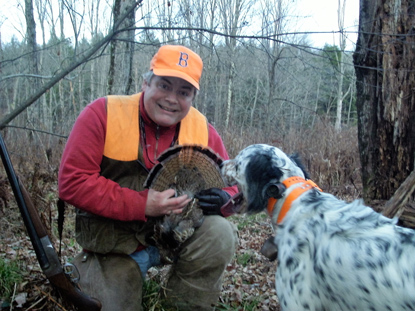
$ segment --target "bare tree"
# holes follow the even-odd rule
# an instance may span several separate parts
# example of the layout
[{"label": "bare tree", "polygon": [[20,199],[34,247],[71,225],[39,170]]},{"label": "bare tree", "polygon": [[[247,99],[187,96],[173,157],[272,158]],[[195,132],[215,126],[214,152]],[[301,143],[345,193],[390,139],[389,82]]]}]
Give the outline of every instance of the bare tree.
[{"label": "bare tree", "polygon": [[29,66],[31,74],[38,74],[37,48],[36,33],[36,26],[33,13],[33,0],[25,0],[25,7],[26,29],[26,40],[30,57]]},{"label": "bare tree", "polygon": [[[215,50],[214,38],[216,34],[212,33],[217,29],[218,19],[217,0],[212,0],[207,2],[203,2],[196,0],[178,0],[179,8],[178,21],[189,29],[186,30],[186,41],[182,44],[188,44],[190,48],[197,52],[202,58],[204,62],[203,78],[201,81],[201,86],[204,90],[203,95],[196,98],[195,107],[202,111],[214,120],[214,112],[219,107],[216,104],[216,96],[213,95],[214,92],[209,92],[209,89],[212,89],[216,79],[212,69]],[[213,31],[207,35],[202,32],[195,32],[194,28],[205,29],[209,29]]]},{"label": "bare tree", "polygon": [[221,18],[221,24],[226,35],[225,42],[227,49],[227,60],[228,66],[227,93],[225,117],[225,127],[228,127],[230,116],[230,112],[232,104],[233,86],[236,68],[235,67],[236,49],[237,43],[236,36],[241,33],[244,25],[246,15],[248,12],[252,4],[249,0],[220,0],[218,1]]},{"label": "bare tree", "polygon": [[362,172],[363,190],[365,199],[389,199],[414,168],[415,136],[415,73],[413,66],[415,59],[415,45],[413,10],[413,0],[404,0],[397,2],[393,0],[360,0],[360,9],[359,32],[354,59],[356,75],[358,123],[358,135]]},{"label": "bare tree", "polygon": [[118,22],[113,25],[108,34],[96,43],[78,59],[75,60],[65,67],[57,69],[55,74],[39,89],[34,89],[35,93],[25,99],[23,98],[9,114],[3,115],[0,121],[0,130],[4,128],[9,123],[29,107],[37,100],[54,86],[66,77],[70,73],[80,66],[84,64],[94,57],[97,52],[99,51],[111,41],[120,30],[120,25],[124,20],[141,2],[138,2],[121,16]]},{"label": "bare tree", "polygon": [[45,46],[46,44],[46,38],[45,21],[47,17],[47,10],[46,1],[40,0],[35,0],[37,13],[38,15],[39,23],[42,33],[42,46]]},{"label": "bare tree", "polygon": [[[110,65],[108,77],[108,94],[129,94],[130,92],[133,80],[133,70],[132,66],[133,62],[135,32],[134,28],[135,22],[135,10],[133,10],[124,21],[121,27],[124,28],[131,28],[130,30],[124,31],[118,35],[117,34],[116,40],[111,41],[110,54]],[[122,1],[124,0],[114,0],[113,13],[114,25],[118,22],[121,16],[132,7],[136,5],[134,0]]]},{"label": "bare tree", "polygon": [[337,90],[337,108],[335,126],[336,130],[340,132],[342,119],[343,95],[343,88],[344,66],[343,57],[345,49],[346,41],[344,30],[344,18],[345,12],[346,0],[338,0],[338,16],[339,38],[339,43],[340,53],[335,55],[339,55],[338,64],[339,62],[339,68]]},{"label": "bare tree", "polygon": [[[272,130],[271,121],[274,117],[275,113],[274,106],[277,89],[277,84],[282,82],[277,80],[277,66],[284,48],[282,44],[282,40],[279,40],[285,26],[289,6],[287,4],[284,0],[279,0],[276,2],[268,0],[260,0],[261,8],[262,37],[265,38],[261,41],[267,60],[267,66],[264,72],[268,73],[267,86],[266,90],[267,94],[265,113],[265,128],[267,132],[266,135],[269,135]],[[277,39],[275,40],[266,40],[270,37]]]},{"label": "bare tree", "polygon": [[[25,0],[25,11],[26,29],[26,33],[27,51],[29,56],[28,63],[29,73],[33,75],[33,78],[28,78],[29,83],[27,84],[31,86],[27,88],[29,94],[31,94],[34,90],[38,89],[40,85],[39,81],[37,77],[39,73],[38,56],[38,50],[36,36],[36,25],[34,15],[33,0]],[[41,108],[39,107],[37,112],[41,113]]]},{"label": "bare tree", "polygon": [[[184,44],[201,54],[205,64],[200,94],[195,105],[208,116],[209,120],[222,130],[224,126],[256,127],[264,132],[280,136],[282,130],[308,125],[312,126],[311,113],[307,114],[311,101],[318,109],[317,114],[332,114],[336,103],[335,74],[328,72],[307,48],[305,42],[284,34],[290,31],[288,23],[294,14],[287,10],[293,1],[287,0],[272,1],[266,0],[254,2],[250,0],[213,0],[201,3],[195,0],[183,0],[146,2],[140,12],[143,18],[125,23],[114,33],[117,43],[114,43],[112,57],[107,56],[109,41],[99,48],[99,52],[79,66],[78,62],[102,38],[109,19],[102,18],[102,12],[96,19],[98,7],[111,10],[107,2],[98,2],[65,0],[58,15],[57,0],[36,0],[51,6],[44,21],[46,28],[50,26],[50,32],[54,34],[41,52],[46,62],[41,69],[45,86],[50,86],[49,82],[59,76],[61,80],[49,88],[47,94],[42,97],[45,116],[55,120],[56,127],[48,127],[54,131],[61,128],[63,116],[69,125],[74,115],[90,101],[104,93],[130,93],[140,88],[139,78],[135,79],[128,92],[129,78],[136,77],[147,69],[151,57],[161,44]],[[23,69],[19,77],[8,78],[8,91],[0,90],[0,95],[4,96],[4,103],[13,103],[13,98],[17,99],[16,107],[30,105],[31,98],[20,93],[10,96],[14,89],[24,89]],[[113,65],[110,74],[113,79],[111,91],[106,90],[110,61]],[[67,28],[71,29],[71,22],[77,37],[74,41],[64,35],[68,35]],[[137,36],[124,36],[120,33],[135,30]],[[135,47],[133,55],[125,43]],[[78,66],[73,71],[67,73],[66,68],[75,68],[71,65]],[[67,26],[64,34],[62,25],[63,20]],[[133,67],[129,64],[134,54]],[[159,15],[164,10],[168,16]],[[321,83],[315,86],[321,75]],[[19,105],[18,98],[24,98]],[[63,37],[59,36],[59,26]],[[13,107],[12,114],[18,111]],[[162,27],[169,24],[171,28]],[[64,70],[67,74],[62,76]]]},{"label": "bare tree", "polygon": [[[89,2],[88,1],[87,7],[88,5],[87,11],[90,13],[87,19],[87,23],[90,31],[91,40],[93,41],[97,39],[98,34],[99,24],[100,5],[101,1],[99,0],[93,0]],[[94,81],[94,75],[96,74],[95,70],[97,62],[96,60],[92,60],[91,63],[90,78],[89,76],[90,81]],[[91,83],[91,90],[89,93],[89,101],[93,100],[96,93],[95,90],[95,83]]]},{"label": "bare tree", "polygon": [[[173,0],[160,0],[151,2],[148,6],[150,14],[154,20],[153,25],[155,24],[162,28],[161,31],[161,41],[171,43],[178,41],[182,38],[181,34],[182,32],[181,30],[175,31],[171,29],[179,25],[182,19],[180,16],[180,2]],[[156,18],[153,18],[155,14]]]},{"label": "bare tree", "polygon": [[74,37],[75,42],[74,43],[75,55],[79,42],[79,38],[82,30],[82,26],[84,22],[84,17],[86,13],[86,6],[85,1],[71,0],[63,0],[62,3],[67,13],[65,14],[70,20]]}]

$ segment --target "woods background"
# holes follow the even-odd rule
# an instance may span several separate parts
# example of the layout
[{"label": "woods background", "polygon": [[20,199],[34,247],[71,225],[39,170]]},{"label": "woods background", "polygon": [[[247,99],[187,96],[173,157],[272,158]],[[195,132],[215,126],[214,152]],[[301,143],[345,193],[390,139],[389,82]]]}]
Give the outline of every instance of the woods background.
[{"label": "woods background", "polygon": [[[15,37],[6,42],[0,41],[0,127],[17,170],[47,222],[52,223],[57,193],[57,173],[63,148],[76,117],[89,102],[108,94],[132,94],[141,91],[142,74],[148,71],[150,59],[162,44],[182,44],[199,53],[204,61],[201,91],[193,105],[204,113],[222,136],[231,158],[250,143],[266,143],[281,147],[286,153],[299,152],[312,177],[324,190],[348,199],[363,197],[368,202],[389,199],[413,170],[415,141],[414,56],[414,1],[373,0],[361,1],[358,39],[355,46],[349,38],[351,34],[343,25],[346,0],[338,0],[339,31],[333,34],[339,44],[317,48],[312,46],[308,33],[297,32],[297,25],[305,18],[295,11],[295,0],[220,0],[198,1],[188,0],[152,1],[26,0],[19,3],[21,40]],[[10,230],[3,233],[2,239],[6,240],[17,233],[22,234],[18,216],[11,216],[12,203],[4,169],[0,167],[0,206],[1,226]],[[0,26],[4,18],[17,18],[1,11]]]},{"label": "woods background", "polygon": [[[160,45],[168,43],[186,45],[199,53],[204,61],[204,70],[201,85],[201,91],[194,104],[223,135],[231,156],[250,143],[259,142],[282,145],[288,152],[295,151],[308,153],[298,138],[316,134],[317,148],[336,127],[336,132],[355,130],[357,124],[355,75],[352,60],[352,51],[346,51],[346,43],[351,46],[347,31],[340,28],[337,34],[340,46],[311,47],[307,35],[295,32],[296,25],[303,17],[296,15],[292,1],[215,0],[201,3],[197,1],[115,1],[111,3],[99,1],[37,1],[27,0],[20,6],[26,26],[23,41],[14,38],[1,44],[0,101],[1,116],[0,129],[7,127],[7,143],[26,146],[25,150],[19,150],[23,158],[33,155],[32,146],[38,156],[36,162],[49,162],[51,157],[58,159],[73,124],[80,111],[93,99],[110,94],[131,94],[141,91],[142,74],[148,71],[150,60]],[[331,152],[320,154],[321,158],[327,160]],[[339,28],[343,16],[339,10]],[[351,135],[351,140],[355,142],[356,135]],[[339,8],[347,4],[342,1]],[[340,180],[329,181],[338,184]]]},{"label": "woods background", "polygon": [[[202,3],[185,1],[142,3],[123,1],[114,4],[111,20],[101,20],[96,13],[111,9],[98,2],[62,2],[57,13],[52,10],[52,4],[45,0],[32,8],[41,19],[32,25],[28,25],[24,43],[13,40],[2,44],[1,108],[3,116],[11,113],[40,90],[44,92],[19,124],[31,122],[31,127],[66,136],[80,110],[93,99],[108,94],[132,94],[141,90],[141,75],[148,70],[150,60],[161,44],[171,43],[189,46],[201,55],[205,65],[201,87],[202,91],[195,104],[216,127],[224,129],[238,128],[240,134],[256,129],[275,140],[289,129],[313,127],[321,116],[331,122],[335,120],[339,92],[346,103],[341,110],[345,125],[356,125],[354,73],[350,52],[342,51],[336,46],[328,46],[323,49],[310,48],[305,35],[290,34],[285,25],[294,22],[290,10],[290,1],[275,6],[274,1],[251,2],[247,1],[215,1]],[[65,37],[66,29],[71,26],[74,34],[71,41]],[[36,34],[40,31],[43,42],[38,43]],[[72,25],[64,24],[69,14]],[[79,33],[80,29],[89,29],[89,33]],[[55,81],[59,74],[65,74],[59,81]],[[4,117],[0,126],[6,126]],[[54,86],[47,85],[53,81]]]}]

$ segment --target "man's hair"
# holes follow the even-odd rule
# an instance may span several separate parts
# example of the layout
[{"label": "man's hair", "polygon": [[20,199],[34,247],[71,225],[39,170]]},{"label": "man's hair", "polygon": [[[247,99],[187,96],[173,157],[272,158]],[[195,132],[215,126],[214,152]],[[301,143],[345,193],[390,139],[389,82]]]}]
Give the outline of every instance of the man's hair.
[{"label": "man's hair", "polygon": [[[149,85],[151,84],[151,80],[152,80],[154,76],[156,76],[153,71],[149,71],[145,73],[142,76],[145,82],[146,81]],[[194,98],[198,95],[199,91],[198,89],[194,87],[194,92],[195,90],[194,97]]]},{"label": "man's hair", "polygon": [[142,76],[145,81],[149,84],[150,84],[152,79],[154,76],[154,75],[153,71],[149,71],[145,73]]}]

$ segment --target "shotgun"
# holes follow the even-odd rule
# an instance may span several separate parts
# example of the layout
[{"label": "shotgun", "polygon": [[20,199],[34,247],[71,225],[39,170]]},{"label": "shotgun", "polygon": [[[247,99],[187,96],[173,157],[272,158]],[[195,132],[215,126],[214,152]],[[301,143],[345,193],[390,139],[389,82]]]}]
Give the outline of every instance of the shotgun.
[{"label": "shotgun", "polygon": [[[65,271],[61,264],[58,256],[51,242],[46,230],[30,197],[27,191],[19,181],[13,167],[3,139],[0,133],[1,158],[4,166],[27,231],[37,257],[40,266],[43,272],[52,285],[56,288],[67,301],[71,303],[80,311],[99,311],[102,307],[100,302],[96,299],[88,296],[80,290],[80,288],[72,281],[70,277]],[[66,264],[65,269],[69,266],[76,268],[69,264]]]}]

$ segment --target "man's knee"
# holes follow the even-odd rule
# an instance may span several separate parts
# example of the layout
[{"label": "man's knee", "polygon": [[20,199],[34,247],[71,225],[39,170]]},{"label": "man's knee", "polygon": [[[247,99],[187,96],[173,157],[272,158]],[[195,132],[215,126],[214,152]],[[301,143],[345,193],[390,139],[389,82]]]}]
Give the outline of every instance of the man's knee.
[{"label": "man's knee", "polygon": [[237,231],[235,226],[223,217],[219,216],[206,216],[201,227],[198,228],[186,244],[181,253],[181,258],[188,260],[197,259],[198,257],[205,260],[214,257],[218,260],[222,259],[229,262],[235,252],[238,239],[237,238]]},{"label": "man's knee", "polygon": [[230,222],[224,218],[220,216],[207,216],[207,224],[209,227],[209,233],[208,233],[211,237],[210,241],[212,245],[210,245],[212,252],[220,252],[229,256],[233,256],[236,248],[237,242],[237,231],[235,226]]}]

